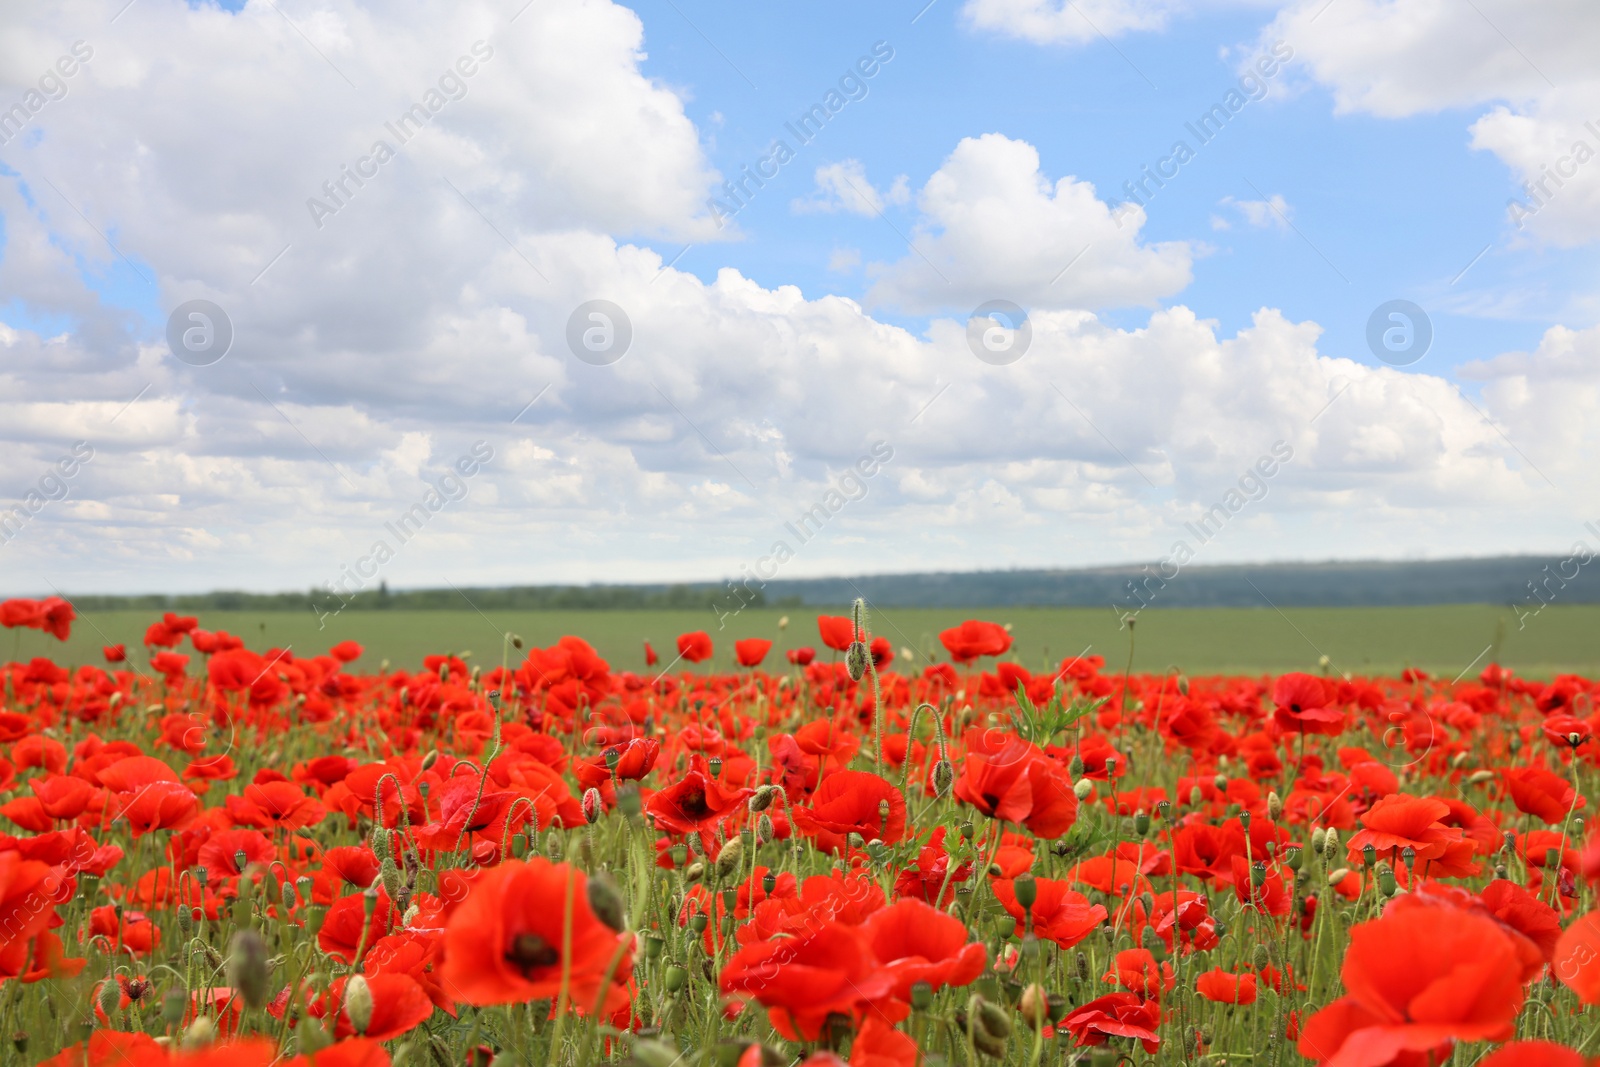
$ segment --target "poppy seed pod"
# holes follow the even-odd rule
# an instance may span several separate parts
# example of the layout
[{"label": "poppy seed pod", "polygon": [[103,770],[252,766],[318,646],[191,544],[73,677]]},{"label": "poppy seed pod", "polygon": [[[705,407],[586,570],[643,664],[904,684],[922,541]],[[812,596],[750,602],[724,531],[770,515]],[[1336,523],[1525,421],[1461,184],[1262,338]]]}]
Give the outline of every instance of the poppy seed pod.
[{"label": "poppy seed pod", "polygon": [[917,981],[910,987],[910,1000],[912,1008],[917,1011],[926,1011],[933,1005],[933,990],[931,984],[926,981]]},{"label": "poppy seed pod", "polygon": [[1115,756],[1107,756],[1104,762],[1108,778],[1114,777],[1120,764],[1119,759]]},{"label": "poppy seed pod", "polygon": [[1150,830],[1151,824],[1151,819],[1149,813],[1142,809],[1135,812],[1133,823],[1135,831],[1141,837],[1147,836]]},{"label": "poppy seed pod", "polygon": [[1015,898],[1025,911],[1030,910],[1037,899],[1038,887],[1034,877],[1030,874],[1024,874],[1015,879],[1013,886]]},{"label": "poppy seed pod", "polygon": [[373,996],[366,978],[360,974],[354,974],[348,979],[345,987],[343,1007],[352,1029],[358,1035],[364,1035],[370,1026],[374,1008]]},{"label": "poppy seed pod", "polygon": [[667,967],[664,973],[664,986],[669,995],[679,992],[687,985],[688,973],[683,967],[674,964]]}]

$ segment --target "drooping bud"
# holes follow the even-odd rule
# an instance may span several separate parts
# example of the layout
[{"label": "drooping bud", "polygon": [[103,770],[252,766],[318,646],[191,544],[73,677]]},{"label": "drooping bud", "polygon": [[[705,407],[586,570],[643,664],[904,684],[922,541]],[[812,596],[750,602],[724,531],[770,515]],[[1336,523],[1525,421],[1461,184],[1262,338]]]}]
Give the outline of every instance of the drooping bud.
[{"label": "drooping bud", "polygon": [[718,852],[715,863],[715,871],[718,881],[725,882],[738,874],[742,867],[743,857],[743,846],[740,838],[736,837],[728,840]]},{"label": "drooping bud", "polygon": [[348,979],[344,991],[344,1009],[353,1030],[357,1035],[364,1035],[370,1025],[374,1009],[373,996],[366,978],[360,974],[355,974]]},{"label": "drooping bud", "polygon": [[935,763],[933,771],[933,782],[936,796],[941,797],[947,794],[952,786],[955,778],[954,768],[950,761],[945,759],[941,759]]},{"label": "drooping bud", "polygon": [[238,931],[232,939],[227,967],[229,982],[248,1008],[257,1009],[265,1005],[269,997],[270,976],[267,946],[259,933],[249,928]]},{"label": "drooping bud", "polygon": [[867,645],[859,641],[854,641],[849,646],[846,655],[846,663],[848,674],[853,681],[859,682],[865,676],[870,655]]},{"label": "drooping bud", "polygon": [[1037,1030],[1052,1021],[1051,1012],[1048,995],[1045,989],[1037,983],[1031,983],[1023,992],[1020,1002],[1020,1014],[1029,1027]]},{"label": "drooping bud", "polygon": [[121,987],[115,979],[108,979],[102,983],[98,992],[97,1001],[100,1011],[109,1018],[115,1015],[119,1011],[122,992]]},{"label": "drooping bud", "polygon": [[613,930],[621,933],[625,926],[625,904],[621,891],[612,875],[605,871],[597,871],[588,877],[586,889],[587,899],[591,909],[598,919]]},{"label": "drooping bud", "polygon": [[210,1046],[216,1038],[216,1026],[208,1015],[199,1015],[183,1034],[180,1040],[181,1047],[187,1051],[199,1050]]}]

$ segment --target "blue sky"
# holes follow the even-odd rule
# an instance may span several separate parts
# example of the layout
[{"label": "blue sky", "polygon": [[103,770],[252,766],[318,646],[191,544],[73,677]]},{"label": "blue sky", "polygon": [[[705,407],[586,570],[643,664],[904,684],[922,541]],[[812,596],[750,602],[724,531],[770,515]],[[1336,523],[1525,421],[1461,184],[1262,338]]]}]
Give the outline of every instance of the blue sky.
[{"label": "blue sky", "polygon": [[[1262,456],[1281,446],[1295,455],[1205,550],[1205,561],[1434,557],[1570,549],[1600,491],[1599,164],[1570,165],[1578,143],[1600,155],[1600,10],[1577,0],[1475,0],[1475,14],[1439,0],[998,0],[728,7],[703,0],[396,0],[64,1],[0,15],[0,115],[21,106],[27,122],[0,146],[0,493],[28,509],[26,529],[3,545],[17,591],[308,587],[352,564],[478,440],[495,450],[465,498],[379,569],[390,585],[702,579],[740,572],[879,442],[894,456],[783,569],[783,576],[1156,560]],[[319,228],[312,200],[473,47],[490,41],[494,56]],[[1380,360],[1368,344],[1374,310],[1396,299],[1420,306],[1433,326],[1431,349],[1416,362]],[[168,326],[200,299],[229,319],[234,345],[220,359],[194,361],[170,347]],[[1295,54],[1202,145],[1191,127],[1280,41]],[[709,206],[781,137],[794,153],[724,228]],[[788,128],[864,57],[894,51],[804,145]],[[41,476],[80,440],[96,449],[62,499],[28,501]],[[1124,189],[1183,140],[1194,154],[1137,210]],[[630,348],[579,351],[596,306],[626,317]],[[1524,226],[1513,225],[1507,202],[1554,167],[1568,176]],[[1027,345],[973,317],[990,300],[1024,309]],[[56,100],[35,91],[72,48],[93,48]]]},{"label": "blue sky", "polygon": [[[1238,60],[1252,54],[1270,11],[1214,11],[1175,19],[1168,30],[1071,47],[1047,47],[970,31],[957,16],[959,4],[941,0],[911,22],[923,4],[868,5],[829,3],[729,10],[725,5],[685,0],[635,5],[646,25],[647,73],[688,90],[687,110],[704,132],[710,157],[725,175],[760,157],[786,121],[822,96],[837,75],[880,39],[893,45],[896,57],[870,83],[869,97],[848,107],[737,217],[744,241],[689,249],[677,265],[707,279],[729,264],[767,285],[798,284],[807,292],[864,293],[864,275],[827,270],[835,248],[857,249],[865,263],[901,258],[916,215],[913,205],[888,206],[887,221],[853,215],[796,215],[790,202],[811,192],[814,167],[842,157],[859,159],[875,181],[906,174],[916,188],[962,137],[995,131],[1037,146],[1047,175],[1086,178],[1110,200],[1180,139],[1199,143],[1184,127],[1236,85]],[[1145,232],[1150,240],[1195,240],[1212,246],[1180,299],[1231,333],[1265,305],[1326,327],[1325,351],[1376,364],[1363,335],[1372,308],[1392,298],[1409,298],[1427,309],[1436,329],[1428,366],[1438,372],[1509,349],[1532,347],[1577,286],[1592,282],[1593,254],[1512,248],[1505,203],[1516,187],[1503,162],[1468,145],[1466,108],[1396,120],[1334,114],[1331,94],[1298,78],[1293,92],[1253,102],[1153,199]],[[1527,316],[1511,320],[1472,313],[1473,293],[1506,285],[1547,291]],[[1249,228],[1222,200],[1259,200],[1262,194],[1286,197],[1297,229]],[[1134,307],[1109,314],[1119,325],[1138,326],[1149,312]],[[1212,228],[1218,215],[1232,222],[1228,232]],[[919,319],[885,316],[917,329]]]}]

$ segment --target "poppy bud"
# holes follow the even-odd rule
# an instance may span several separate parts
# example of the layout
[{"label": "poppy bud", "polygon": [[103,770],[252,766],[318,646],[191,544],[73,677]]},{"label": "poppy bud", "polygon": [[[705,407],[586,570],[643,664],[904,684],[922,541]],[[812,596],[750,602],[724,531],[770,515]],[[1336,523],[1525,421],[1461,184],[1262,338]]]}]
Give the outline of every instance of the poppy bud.
[{"label": "poppy bud", "polygon": [[642,1067],[673,1067],[685,1058],[682,1052],[663,1042],[651,1039],[635,1038],[632,1044],[633,1059]]},{"label": "poppy bud", "polygon": [[186,940],[192,937],[194,933],[195,925],[191,909],[187,907],[179,907],[177,911],[177,918],[181,936]]},{"label": "poppy bud", "polygon": [[742,866],[743,846],[740,838],[736,837],[727,841],[718,852],[715,863],[715,871],[718,881],[727,881],[738,873]]},{"label": "poppy bud", "polygon": [[589,876],[586,887],[587,900],[596,917],[607,926],[620,933],[625,929],[625,902],[614,878],[606,871],[597,871]]},{"label": "poppy bud", "polygon": [[182,986],[175,986],[168,989],[162,1000],[161,1011],[162,1022],[169,1026],[173,1026],[181,1022],[187,1011],[191,999],[188,993]]},{"label": "poppy bud", "polygon": [[356,1035],[364,1035],[370,1025],[374,1008],[373,997],[366,978],[360,974],[349,976],[344,991],[344,1010]]},{"label": "poppy bud", "polygon": [[285,881],[280,884],[280,902],[287,908],[294,908],[298,903],[294,887],[291,882]]},{"label": "poppy bud", "polygon": [[561,837],[553,834],[545,840],[544,849],[546,855],[550,860],[559,862],[564,854],[565,846]]},{"label": "poppy bud", "polygon": [[684,877],[686,882],[692,883],[700,881],[703,877],[705,872],[705,867],[704,863],[700,861],[696,861],[688,866],[684,872]]},{"label": "poppy bud", "polygon": [[927,1011],[933,1004],[933,991],[930,983],[926,981],[917,981],[910,987],[911,1007],[917,1011]]},{"label": "poppy bud", "polygon": [[244,929],[235,934],[232,940],[227,967],[229,983],[239,994],[246,1006],[253,1009],[262,1007],[268,1001],[270,976],[267,946],[259,934],[251,929]]},{"label": "poppy bud", "polygon": [[1478,785],[1495,779],[1496,775],[1494,771],[1488,770],[1479,770],[1474,772],[1466,778],[1466,783],[1470,785]]},{"label": "poppy bud", "polygon": [[1344,881],[1351,873],[1350,869],[1346,868],[1340,868],[1331,872],[1328,876],[1328,884],[1331,886],[1336,885]]},{"label": "poppy bud", "polygon": [[1107,1046],[1092,1048],[1087,1062],[1090,1067],[1116,1067],[1122,1057],[1118,1050]]},{"label": "poppy bud", "polygon": [[1328,827],[1325,833],[1324,844],[1325,852],[1331,854],[1337,854],[1339,846],[1339,837],[1336,828]]},{"label": "poppy bud", "polygon": [[1177,676],[1177,687],[1182,695],[1187,696],[1190,690],[1190,682],[1186,675],[1181,674]]},{"label": "poppy bud", "polygon": [[1141,947],[1150,952],[1158,962],[1163,961],[1167,958],[1168,952],[1165,944],[1152,926],[1145,926],[1141,940]]},{"label": "poppy bud", "polygon": [[664,974],[664,984],[666,991],[670,994],[679,992],[686,986],[688,979],[688,972],[680,966],[673,964],[666,968]]},{"label": "poppy bud", "polygon": [[437,749],[430,749],[423,759],[421,765],[421,770],[425,771],[431,769],[437,761],[439,757],[439,753]]},{"label": "poppy bud", "polygon": [[1544,859],[1544,864],[1547,869],[1552,870],[1558,869],[1561,865],[1561,852],[1555,847],[1546,848]]},{"label": "poppy bud", "polygon": [[115,979],[108,979],[102,983],[97,996],[97,1001],[100,1011],[109,1018],[117,1013],[120,1007],[121,987]]},{"label": "poppy bud", "polygon": [[1203,803],[1204,797],[1203,792],[1198,785],[1192,785],[1189,794],[1188,802],[1190,807],[1198,807]]},{"label": "poppy bud", "polygon": [[216,1027],[210,1017],[205,1015],[199,1015],[183,1034],[180,1040],[180,1045],[184,1050],[191,1051],[206,1048],[212,1044],[216,1036]]},{"label": "poppy bud", "polygon": [[1093,792],[1093,784],[1088,778],[1083,778],[1078,780],[1074,786],[1074,794],[1079,801],[1086,801]]},{"label": "poppy bud", "polygon": [[598,821],[603,811],[603,800],[598,789],[593,786],[584,791],[581,802],[583,814],[588,824],[592,825]]},{"label": "poppy bud", "polygon": [[1219,773],[1214,777],[1213,782],[1214,788],[1219,792],[1226,793],[1228,786],[1228,779],[1223,775]]},{"label": "poppy bud", "polygon": [[1318,827],[1313,829],[1311,836],[1311,848],[1314,853],[1320,855],[1324,852],[1325,842],[1325,833],[1322,828]]},{"label": "poppy bud", "polygon": [[391,900],[396,900],[400,897],[403,886],[398,868],[390,857],[385,857],[380,864],[379,875],[383,887]]},{"label": "poppy bud", "polygon": [[1090,965],[1087,956],[1081,949],[1076,952],[1075,964],[1076,976],[1079,981],[1089,981],[1091,974]]},{"label": "poppy bud", "polygon": [[768,808],[774,801],[776,793],[780,791],[780,787],[769,785],[760,786],[751,797],[748,803],[749,810],[753,813],[759,813]]},{"label": "poppy bud", "polygon": [[1082,776],[1085,768],[1081,755],[1075,753],[1068,765],[1069,775],[1075,779]]},{"label": "poppy bud", "polygon": [[948,793],[955,779],[955,774],[952,764],[947,759],[941,759],[936,762],[933,771],[933,782],[936,796],[943,796]]},{"label": "poppy bud", "polygon": [[846,654],[846,663],[848,674],[852,680],[858,682],[865,676],[869,659],[869,653],[866,645],[856,640],[850,644]]},{"label": "poppy bud", "polygon": [[387,831],[380,826],[373,829],[369,845],[376,858],[381,861],[391,856],[390,839]]},{"label": "poppy bud", "polygon": [[1265,944],[1261,943],[1257,943],[1254,947],[1252,955],[1252,964],[1257,971],[1262,971],[1270,965],[1271,961],[1269,950]]},{"label": "poppy bud", "polygon": [[974,1043],[980,1051],[996,1058],[1003,1058],[1006,1050],[1006,1042],[1012,1031],[1012,1025],[1008,1014],[1004,1008],[974,993],[968,1003],[968,1012],[973,1018],[974,1024],[972,1028]]},{"label": "poppy bud", "polygon": [[1268,795],[1267,802],[1267,811],[1269,816],[1269,820],[1276,822],[1281,816],[1283,811],[1283,801],[1275,791],[1271,791]]},{"label": "poppy bud", "polygon": [[642,802],[637,787],[630,783],[617,790],[617,807],[625,817],[630,818],[637,817],[642,809]]},{"label": "poppy bud", "polygon": [[757,845],[764,844],[774,839],[775,829],[773,821],[767,814],[763,813],[757,821],[756,834]]},{"label": "poppy bud", "polygon": [[1051,1012],[1047,993],[1041,985],[1034,983],[1027,986],[1022,995],[1019,1006],[1021,1016],[1030,1028],[1039,1029],[1051,1021]]}]

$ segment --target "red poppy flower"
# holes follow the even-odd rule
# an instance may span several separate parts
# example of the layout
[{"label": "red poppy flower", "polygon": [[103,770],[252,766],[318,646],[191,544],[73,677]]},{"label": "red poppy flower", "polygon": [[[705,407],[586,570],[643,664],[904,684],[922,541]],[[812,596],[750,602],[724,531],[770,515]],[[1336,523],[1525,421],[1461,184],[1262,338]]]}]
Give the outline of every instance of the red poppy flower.
[{"label": "red poppy flower", "polygon": [[1217,1003],[1247,1005],[1255,1003],[1258,995],[1256,975],[1248,973],[1237,975],[1218,967],[1196,977],[1196,991],[1207,1000]]},{"label": "red poppy flower", "polygon": [[1478,1062],[1477,1067],[1587,1067],[1600,1063],[1600,1059],[1587,1060],[1577,1052],[1567,1047],[1544,1041],[1518,1041],[1503,1046]]},{"label": "red poppy flower", "polygon": [[1072,1033],[1080,1047],[1104,1045],[1111,1038],[1130,1038],[1139,1040],[1146,1052],[1153,1054],[1159,1049],[1160,1039],[1156,1032],[1162,1018],[1159,1003],[1144,1000],[1130,992],[1109,994],[1085,1004],[1071,1012],[1060,1021],[1059,1029]]},{"label": "red poppy flower", "polygon": [[340,1040],[360,1036],[374,1042],[387,1041],[406,1033],[425,1021],[433,1014],[435,1006],[419,983],[408,975],[391,973],[365,975],[372,1003],[371,1017],[365,1029],[358,1036],[345,1007],[345,994],[349,977],[340,977],[333,982],[324,996],[320,997],[309,1006],[307,1013],[316,1018],[324,1018],[332,1008],[336,1010],[334,1036]]},{"label": "red poppy flower", "polygon": [[863,771],[840,770],[830,773],[817,788],[808,807],[796,807],[793,812],[796,828],[814,841],[819,849],[837,853],[845,851],[849,833],[858,833],[864,841],[878,839],[888,846],[897,843],[904,834],[906,823],[906,803],[900,791],[878,775]]},{"label": "red poppy flower", "polygon": [[747,638],[735,642],[736,657],[740,666],[753,668],[760,665],[773,644],[771,640],[756,638]]},{"label": "red poppy flower", "polygon": [[1586,799],[1576,794],[1570,782],[1541,766],[1525,766],[1505,770],[1504,777],[1512,800],[1519,811],[1536,817],[1551,825],[1564,821],[1571,810],[1585,807]]},{"label": "red poppy flower", "polygon": [[1573,990],[1585,1004],[1600,1004],[1600,910],[1580,917],[1561,936],[1556,946],[1552,968],[1556,978]]},{"label": "red poppy flower", "polygon": [[809,647],[803,647],[786,651],[786,656],[790,663],[803,667],[811,664],[815,658],[815,650]]},{"label": "red poppy flower", "polygon": [[947,986],[965,986],[977,979],[986,963],[986,950],[980,942],[969,941],[968,930],[960,920],[919,900],[907,899],[873,912],[860,927],[872,951],[895,979],[890,995],[909,1005],[912,985],[925,981],[936,991]]},{"label": "red poppy flower", "polygon": [[696,631],[678,635],[677,646],[681,657],[692,663],[700,663],[712,657],[714,644],[708,634],[703,631]]},{"label": "red poppy flower", "polygon": [[628,1002],[626,985],[632,972],[632,934],[621,935],[598,919],[588,904],[587,876],[577,868],[536,857],[526,862],[511,860],[482,874],[451,915],[444,934],[443,960],[438,969],[441,985],[454,999],[478,1006],[558,998],[565,982],[570,1003],[587,1014],[598,1005],[608,1015]]},{"label": "red poppy flower", "polygon": [[346,640],[334,645],[329,651],[329,655],[342,664],[348,664],[360,658],[364,651],[363,646],[352,640]]},{"label": "red poppy flower", "polygon": [[1066,770],[1030,743],[1010,731],[969,729],[963,738],[967,753],[953,791],[956,797],[997,819],[1023,825],[1040,838],[1055,838],[1068,831],[1077,818],[1077,800]]},{"label": "red poppy flower", "polygon": [[839,651],[846,651],[853,642],[857,634],[851,618],[843,616],[818,616],[817,622],[820,639],[827,648]]},{"label": "red poppy flower", "polygon": [[1443,1061],[1456,1041],[1502,1041],[1509,1037],[1525,996],[1515,945],[1493,919],[1454,908],[1430,907],[1398,910],[1352,928],[1341,974],[1348,994],[1317,1012],[1307,1021],[1298,1044],[1300,1053],[1330,1067],[1366,1067]]},{"label": "red poppy flower", "polygon": [[121,663],[126,661],[126,654],[125,645],[121,644],[105,645],[102,650],[104,658],[110,663]]},{"label": "red poppy flower", "polygon": [[658,829],[671,833],[686,833],[713,827],[724,818],[739,811],[752,790],[745,788],[726,789],[711,774],[704,758],[696,754],[691,759],[689,769],[679,780],[651,795],[644,808]]},{"label": "red poppy flower", "polygon": [[[1053,941],[1062,948],[1072,948],[1106,922],[1109,914],[1104,906],[1091,903],[1087,897],[1073,889],[1064,881],[1036,877],[1034,883],[1036,898],[1031,908],[1032,931],[1041,939]],[[996,898],[1007,912],[1017,920],[1015,935],[1023,937],[1027,928],[1024,916],[1028,914],[1017,899],[1013,880],[1005,879],[992,882]]]},{"label": "red poppy flower", "polygon": [[995,623],[968,619],[959,626],[941,632],[940,639],[953,660],[959,663],[970,663],[981,657],[1002,655],[1011,648],[1011,635],[1001,626]]},{"label": "red poppy flower", "polygon": [[645,663],[647,667],[651,667],[656,666],[659,662],[659,656],[647,640],[644,644],[644,649]]},{"label": "red poppy flower", "polygon": [[1345,715],[1339,708],[1330,706],[1328,687],[1320,678],[1304,673],[1293,672],[1280,676],[1273,685],[1272,698],[1275,705],[1274,721],[1281,729],[1291,732],[1336,736],[1345,729]]},{"label": "red poppy flower", "polygon": [[804,936],[758,941],[744,946],[724,965],[720,981],[724,994],[745,994],[767,1007],[770,1023],[789,1040],[817,1040],[831,1014],[857,1019],[874,1007],[884,1010],[896,981],[871,950],[861,929],[838,921],[826,921]]}]

